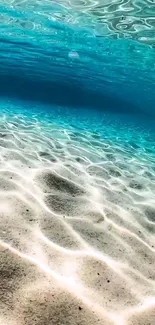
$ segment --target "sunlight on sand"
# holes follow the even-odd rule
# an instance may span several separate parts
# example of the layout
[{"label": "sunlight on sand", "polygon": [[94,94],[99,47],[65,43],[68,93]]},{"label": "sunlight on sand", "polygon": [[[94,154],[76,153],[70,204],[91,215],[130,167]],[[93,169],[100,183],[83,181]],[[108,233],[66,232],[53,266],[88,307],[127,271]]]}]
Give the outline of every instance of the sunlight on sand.
[{"label": "sunlight on sand", "polygon": [[155,171],[154,166],[155,158],[153,150],[154,142],[150,135],[136,131],[135,138],[130,136],[130,130],[126,129],[130,142],[123,143],[125,130],[116,135],[117,129],[111,126],[105,130],[107,137],[85,130],[81,131],[72,126],[56,126],[50,122],[45,124],[35,118],[28,119],[21,115],[10,114],[2,117],[0,123],[0,195],[1,199],[0,212],[0,320],[0,325],[43,325],[48,324],[73,325],[147,325],[155,325],[155,228]]}]

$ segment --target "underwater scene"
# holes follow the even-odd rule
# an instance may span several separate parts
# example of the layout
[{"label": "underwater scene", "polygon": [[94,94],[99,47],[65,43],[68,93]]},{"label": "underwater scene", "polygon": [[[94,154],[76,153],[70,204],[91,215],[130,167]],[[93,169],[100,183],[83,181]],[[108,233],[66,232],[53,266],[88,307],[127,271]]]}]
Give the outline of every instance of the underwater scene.
[{"label": "underwater scene", "polygon": [[0,325],[155,325],[155,0],[3,0],[0,4]]}]

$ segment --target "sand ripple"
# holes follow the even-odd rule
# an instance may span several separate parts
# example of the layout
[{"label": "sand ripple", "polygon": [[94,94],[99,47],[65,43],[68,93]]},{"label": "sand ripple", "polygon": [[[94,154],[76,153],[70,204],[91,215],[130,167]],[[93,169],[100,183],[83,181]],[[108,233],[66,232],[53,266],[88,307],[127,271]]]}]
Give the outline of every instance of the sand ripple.
[{"label": "sand ripple", "polygon": [[85,129],[81,131],[72,125],[58,126],[51,122],[44,123],[35,117],[30,119],[23,116],[11,114],[0,119],[0,224],[0,325],[59,325],[89,325],[93,324],[118,325],[155,325],[155,210],[154,206],[155,196],[154,138],[148,133],[141,133],[137,129],[134,137],[133,130],[128,129],[120,131],[114,126],[107,127],[102,135]]}]

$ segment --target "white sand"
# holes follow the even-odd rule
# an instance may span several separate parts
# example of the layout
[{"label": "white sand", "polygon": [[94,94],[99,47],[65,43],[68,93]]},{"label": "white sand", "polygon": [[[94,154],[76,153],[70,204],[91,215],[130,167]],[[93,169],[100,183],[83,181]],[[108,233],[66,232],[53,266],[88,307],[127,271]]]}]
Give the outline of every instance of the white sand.
[{"label": "white sand", "polygon": [[83,133],[60,128],[53,128],[49,125],[45,128],[36,119],[29,123],[20,116],[16,117],[11,116],[9,120],[1,119],[0,132],[0,325],[155,325],[155,177],[154,159],[152,151],[146,151],[140,146],[132,145],[141,142],[138,138],[127,146],[117,139],[115,143],[107,139],[101,141],[99,135],[88,132]]}]

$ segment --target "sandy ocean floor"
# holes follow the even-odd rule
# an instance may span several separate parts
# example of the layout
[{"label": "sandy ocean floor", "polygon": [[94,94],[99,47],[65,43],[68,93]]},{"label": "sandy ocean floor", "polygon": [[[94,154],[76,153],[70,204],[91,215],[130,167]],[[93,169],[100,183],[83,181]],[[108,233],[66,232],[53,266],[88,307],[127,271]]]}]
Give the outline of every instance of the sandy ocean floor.
[{"label": "sandy ocean floor", "polygon": [[105,135],[87,130],[80,131],[75,125],[65,126],[42,122],[36,118],[29,120],[23,115],[11,115],[1,117],[0,124],[0,325],[155,325],[155,152],[155,139],[147,132],[120,130],[114,127],[105,131]]}]

